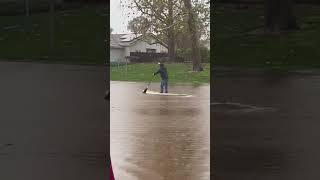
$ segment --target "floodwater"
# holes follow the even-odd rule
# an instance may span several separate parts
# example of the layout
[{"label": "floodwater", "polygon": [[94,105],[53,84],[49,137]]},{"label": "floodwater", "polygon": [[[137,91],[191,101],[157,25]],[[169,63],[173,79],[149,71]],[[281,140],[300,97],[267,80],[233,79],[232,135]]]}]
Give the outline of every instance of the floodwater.
[{"label": "floodwater", "polygon": [[0,180],[38,180],[42,179],[49,180],[104,180],[108,177],[107,170],[107,157],[109,157],[109,153],[107,137],[108,133],[108,117],[107,104],[103,98],[105,91],[103,67],[55,64],[49,64],[18,62],[0,62]]},{"label": "floodwater", "polygon": [[319,141],[320,135],[320,76],[312,75],[291,75],[291,76],[231,77],[214,77],[214,91],[211,104],[211,110],[212,122],[214,126],[211,130],[213,137],[215,154],[213,155],[215,159],[212,175],[215,180],[246,180],[250,179],[259,180],[281,180],[320,179],[319,167],[320,157],[320,145]]},{"label": "floodwater", "polygon": [[[110,148],[115,177],[116,179],[135,180],[210,180],[210,86],[201,86],[197,87],[187,86],[168,86],[171,93],[191,94],[194,97],[166,96],[146,94],[141,93],[147,84],[142,83],[122,82],[111,82],[111,121],[110,126],[111,146]],[[159,89],[159,84],[152,84],[150,88],[154,91]]]}]

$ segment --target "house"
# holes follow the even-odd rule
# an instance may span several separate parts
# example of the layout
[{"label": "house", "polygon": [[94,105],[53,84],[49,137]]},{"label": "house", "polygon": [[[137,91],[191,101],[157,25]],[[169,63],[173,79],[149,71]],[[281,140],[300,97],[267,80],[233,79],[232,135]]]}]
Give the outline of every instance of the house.
[{"label": "house", "polygon": [[142,36],[143,35],[127,34],[110,34],[110,63],[120,62],[124,62],[130,59],[132,53],[136,52],[147,53],[167,53],[168,51],[164,44],[159,42],[155,39],[153,35],[149,35],[147,38]]}]

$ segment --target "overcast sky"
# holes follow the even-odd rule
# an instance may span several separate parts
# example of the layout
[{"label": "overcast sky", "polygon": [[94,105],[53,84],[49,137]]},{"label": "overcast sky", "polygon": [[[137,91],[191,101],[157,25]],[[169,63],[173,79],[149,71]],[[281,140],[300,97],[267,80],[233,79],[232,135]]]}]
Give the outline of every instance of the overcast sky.
[{"label": "overcast sky", "polygon": [[110,25],[113,30],[112,34],[113,33],[129,33],[129,30],[128,32],[127,27],[128,21],[132,19],[132,17],[128,17],[128,9],[127,11],[120,6],[120,0],[110,0]]},{"label": "overcast sky", "polygon": [[110,0],[110,25],[112,29],[113,27],[113,32],[111,33],[128,33],[127,27],[128,21],[129,18],[127,17],[125,11],[121,8],[120,4],[120,0]]}]

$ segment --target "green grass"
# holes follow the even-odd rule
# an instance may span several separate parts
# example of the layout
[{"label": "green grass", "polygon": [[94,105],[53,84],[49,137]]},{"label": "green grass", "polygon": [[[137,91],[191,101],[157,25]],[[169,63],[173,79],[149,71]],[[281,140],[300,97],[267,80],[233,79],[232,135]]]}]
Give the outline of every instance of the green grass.
[{"label": "green grass", "polygon": [[[169,84],[190,84],[197,85],[206,84],[210,82],[210,64],[204,64],[204,71],[198,73],[194,73],[190,72],[192,68],[191,64],[173,63],[171,64],[165,64],[168,71],[169,77]],[[126,81],[145,82],[149,82],[153,75],[153,73],[160,67],[156,64],[146,63],[140,63],[138,64],[131,64],[126,66],[124,65],[119,67],[115,66],[111,67],[111,81]],[[160,82],[160,77],[157,75],[153,82]]]},{"label": "green grass", "polygon": [[[263,26],[264,22],[263,18],[264,12],[263,6],[257,5],[253,6],[249,6],[249,9],[236,10],[234,7],[226,5],[220,4],[216,6],[214,22],[215,20],[215,38],[213,58],[213,63],[216,65],[230,66],[261,67],[275,66],[280,67],[294,67],[301,68],[320,67],[320,6],[300,5],[295,5],[295,13],[298,18],[298,22],[302,29],[300,30],[279,35],[268,35],[256,33],[251,33],[263,30]],[[266,64],[267,61],[271,62],[271,65]]]},{"label": "green grass", "polygon": [[[101,6],[97,7],[90,6],[71,10],[61,11],[57,11],[55,14],[55,48],[53,52],[50,51],[49,39],[49,17],[47,13],[40,13],[32,14],[31,19],[32,27],[30,32],[26,32],[23,30],[24,20],[24,16],[0,16],[0,59],[27,59],[43,61],[74,63],[102,64],[107,60],[106,45],[106,35],[105,26],[108,22],[105,8]],[[20,28],[6,30],[2,27],[14,26],[16,25],[20,26]]]}]

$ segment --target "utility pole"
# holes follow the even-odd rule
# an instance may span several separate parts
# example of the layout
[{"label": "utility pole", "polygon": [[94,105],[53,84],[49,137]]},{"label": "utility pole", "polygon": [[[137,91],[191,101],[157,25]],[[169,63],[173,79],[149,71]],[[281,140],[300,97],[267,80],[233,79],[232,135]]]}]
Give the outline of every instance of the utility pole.
[{"label": "utility pole", "polygon": [[54,1],[56,0],[49,0],[49,4],[50,8],[49,13],[50,21],[49,19],[50,25],[50,51],[53,55],[55,43],[55,30],[54,32],[55,26],[55,13],[54,15],[55,7],[55,3]]}]

